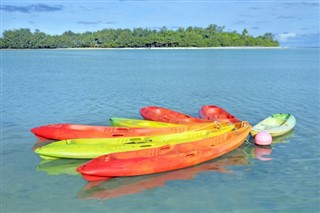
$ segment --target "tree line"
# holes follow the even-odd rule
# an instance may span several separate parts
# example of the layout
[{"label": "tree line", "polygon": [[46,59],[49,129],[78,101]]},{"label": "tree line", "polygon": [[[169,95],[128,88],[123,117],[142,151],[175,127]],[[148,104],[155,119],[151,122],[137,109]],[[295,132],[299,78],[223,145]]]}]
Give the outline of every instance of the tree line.
[{"label": "tree line", "polygon": [[255,37],[250,35],[246,29],[239,33],[235,31],[231,32],[226,32],[223,27],[212,24],[205,28],[195,27],[179,28],[175,30],[171,30],[164,26],[158,30],[153,30],[145,28],[123,29],[105,29],[94,32],[75,33],[71,31],[67,31],[60,35],[49,35],[38,30],[33,32],[29,29],[25,28],[14,30],[7,30],[3,32],[2,38],[0,38],[0,48],[3,49],[9,48],[14,49],[29,49],[52,48],[86,48],[90,47],[103,48],[139,48],[162,47],[217,47],[240,46],[254,46],[275,47],[280,45],[274,38],[272,33],[266,33],[263,35]]}]

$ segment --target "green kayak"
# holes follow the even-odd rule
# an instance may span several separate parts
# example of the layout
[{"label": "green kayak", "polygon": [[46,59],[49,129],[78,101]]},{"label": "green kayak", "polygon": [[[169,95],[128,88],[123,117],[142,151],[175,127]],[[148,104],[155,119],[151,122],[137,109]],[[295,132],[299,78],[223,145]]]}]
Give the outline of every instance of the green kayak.
[{"label": "green kayak", "polygon": [[254,136],[258,133],[262,131],[266,131],[267,132],[273,137],[283,135],[287,133],[292,130],[295,126],[296,124],[296,120],[294,116],[290,114],[284,113],[278,113],[280,114],[275,114],[265,119],[253,127],[251,131],[251,135]]}]

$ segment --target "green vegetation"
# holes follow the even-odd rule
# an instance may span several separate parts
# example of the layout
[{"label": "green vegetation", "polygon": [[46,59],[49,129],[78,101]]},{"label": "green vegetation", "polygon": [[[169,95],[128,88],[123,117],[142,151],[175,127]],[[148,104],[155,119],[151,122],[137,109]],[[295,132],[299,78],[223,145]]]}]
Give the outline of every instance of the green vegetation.
[{"label": "green vegetation", "polygon": [[67,31],[60,35],[49,35],[39,31],[31,32],[30,29],[7,30],[3,32],[3,36],[0,39],[0,48],[25,49],[54,48],[84,48],[88,47],[115,48],[121,48],[128,47],[132,48],[147,47],[216,47],[239,46],[261,46],[270,47],[279,46],[279,43],[273,39],[273,35],[270,33],[266,33],[262,36],[252,37],[245,28],[241,34],[236,32],[225,32],[224,27],[220,27],[216,25],[210,25],[206,28],[195,27],[179,28],[176,30],[170,30],[163,26],[160,30],[155,30],[136,28],[132,30],[128,29],[105,29],[94,32],[74,33],[71,31]]}]

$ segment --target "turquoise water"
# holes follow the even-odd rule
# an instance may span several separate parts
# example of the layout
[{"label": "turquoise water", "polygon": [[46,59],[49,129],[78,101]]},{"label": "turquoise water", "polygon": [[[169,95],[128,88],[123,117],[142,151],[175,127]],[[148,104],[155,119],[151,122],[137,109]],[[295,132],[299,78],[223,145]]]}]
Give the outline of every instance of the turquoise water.
[{"label": "turquoise water", "polygon": [[[41,50],[1,51],[1,96],[1,212],[120,212],[316,212],[320,211],[320,202],[319,113],[319,49],[263,49],[259,50]],[[43,161],[31,150],[37,139],[28,131],[34,127],[51,123],[73,123],[99,125],[109,125],[109,117],[121,117],[140,118],[139,108],[149,105],[157,105],[195,116],[202,105],[219,105],[237,117],[255,124],[273,113],[291,113],[297,118],[297,124],[294,130],[281,138],[277,138],[269,149],[262,149],[247,142],[230,154],[191,168],[165,173],[145,176],[115,179],[90,185],[73,171],[84,161],[62,160],[51,162]],[[262,151],[270,155],[259,156]]]}]

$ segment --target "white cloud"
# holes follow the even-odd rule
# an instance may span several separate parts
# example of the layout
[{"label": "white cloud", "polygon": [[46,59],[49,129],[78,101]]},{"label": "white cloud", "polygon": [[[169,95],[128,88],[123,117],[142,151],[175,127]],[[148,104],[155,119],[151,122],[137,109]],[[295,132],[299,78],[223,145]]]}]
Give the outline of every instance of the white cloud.
[{"label": "white cloud", "polygon": [[[320,32],[315,32],[311,33],[298,34],[292,33],[285,33],[281,34],[282,35],[286,35],[281,37],[280,38],[280,33],[277,37],[278,41],[280,42],[280,46],[287,47],[320,47]],[[279,39],[282,38],[282,40]]]},{"label": "white cloud", "polygon": [[292,32],[284,32],[286,33],[282,33],[278,35],[278,39],[281,41],[286,41],[288,39],[293,38],[297,36],[296,33]]}]

